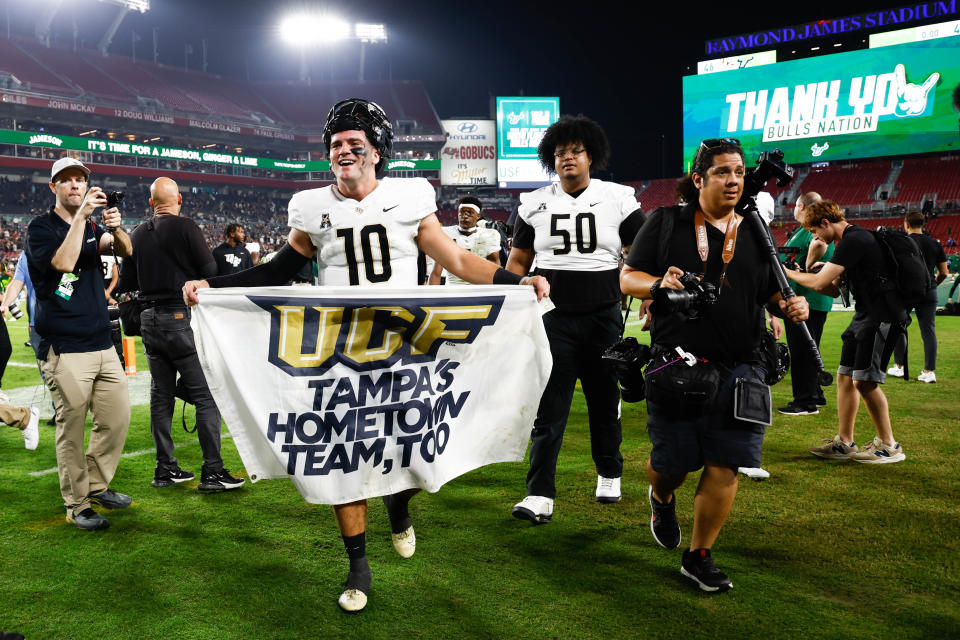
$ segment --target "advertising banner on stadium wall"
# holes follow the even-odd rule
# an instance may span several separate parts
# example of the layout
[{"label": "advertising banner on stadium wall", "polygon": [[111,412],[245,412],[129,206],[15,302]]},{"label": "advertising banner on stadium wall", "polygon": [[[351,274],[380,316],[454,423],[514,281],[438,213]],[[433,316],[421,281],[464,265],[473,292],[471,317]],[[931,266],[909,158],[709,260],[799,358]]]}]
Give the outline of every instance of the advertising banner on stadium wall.
[{"label": "advertising banner on stadium wall", "polygon": [[498,183],[501,188],[533,188],[549,184],[551,180],[550,175],[543,168],[537,159],[537,148],[547,128],[559,119],[559,97],[497,97],[497,147]]},{"label": "advertising banner on stadium wall", "polygon": [[759,151],[780,148],[785,152],[787,162],[799,163],[943,151],[960,148],[956,114],[951,103],[951,94],[960,80],[960,36],[795,60],[716,74],[684,76],[684,170],[688,169],[702,139],[729,137],[741,139],[750,165]]},{"label": "advertising banner on stadium wall", "polygon": [[[95,153],[116,154],[139,157],[205,163],[214,163],[261,169],[297,172],[321,172],[330,170],[330,161],[313,161],[279,160],[232,154],[217,151],[175,148],[123,140],[104,140],[47,133],[0,129],[0,143],[54,148]],[[416,170],[436,170],[440,168],[440,160],[410,160],[399,159],[388,162],[387,171]]]},{"label": "advertising banner on stadium wall", "polygon": [[441,184],[461,186],[472,185],[497,185],[496,124],[493,120],[473,120],[441,120],[441,124],[447,135],[447,141],[441,152]]},{"label": "advertising banner on stadium wall", "polygon": [[417,487],[433,492],[449,480],[488,463],[522,460],[552,362],[537,302],[531,287],[464,286],[387,289],[281,287],[202,290],[192,321],[198,352],[208,382],[251,480],[290,477],[308,503],[340,504]]},{"label": "advertising banner on stadium wall", "polygon": [[218,131],[293,141],[306,141],[306,136],[297,136],[281,129],[204,120],[199,118],[188,118],[159,113],[144,112],[133,109],[100,106],[58,98],[42,98],[9,91],[0,91],[0,102],[80,113],[93,114],[125,119]]}]

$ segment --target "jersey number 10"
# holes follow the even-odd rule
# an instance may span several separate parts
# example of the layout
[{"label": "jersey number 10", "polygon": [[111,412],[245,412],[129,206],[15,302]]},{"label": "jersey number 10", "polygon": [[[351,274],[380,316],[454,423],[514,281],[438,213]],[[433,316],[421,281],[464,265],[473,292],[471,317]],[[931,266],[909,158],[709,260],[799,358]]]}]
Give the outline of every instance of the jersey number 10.
[{"label": "jersey number 10", "polygon": [[[360,244],[366,280],[371,283],[378,283],[388,281],[392,274],[389,245],[385,228],[381,223],[362,227],[360,231]],[[356,286],[360,284],[359,269],[355,245],[355,233],[353,228],[344,228],[336,230],[336,236],[344,239],[344,251],[349,273],[350,286]],[[371,240],[372,236],[376,236],[379,256],[375,260]],[[375,262],[379,262],[379,274],[377,271]]]}]

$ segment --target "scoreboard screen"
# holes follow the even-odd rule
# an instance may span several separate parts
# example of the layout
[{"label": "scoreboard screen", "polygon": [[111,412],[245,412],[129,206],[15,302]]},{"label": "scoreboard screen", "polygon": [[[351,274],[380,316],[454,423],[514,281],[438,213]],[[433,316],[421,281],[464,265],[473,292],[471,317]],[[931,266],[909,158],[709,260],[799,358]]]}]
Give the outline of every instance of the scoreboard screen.
[{"label": "scoreboard screen", "polygon": [[776,64],[683,78],[684,170],[688,170],[702,139],[730,137],[742,141],[749,165],[760,151],[781,148],[790,164],[954,150],[960,148],[957,114],[952,107],[952,92],[960,81],[960,36],[956,36],[781,62]]}]

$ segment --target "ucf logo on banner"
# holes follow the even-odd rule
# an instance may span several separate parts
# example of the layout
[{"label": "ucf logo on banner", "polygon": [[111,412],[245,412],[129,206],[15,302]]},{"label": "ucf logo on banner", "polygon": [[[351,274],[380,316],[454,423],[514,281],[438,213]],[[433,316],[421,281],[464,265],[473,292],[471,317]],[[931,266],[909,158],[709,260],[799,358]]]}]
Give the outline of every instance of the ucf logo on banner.
[{"label": "ucf logo on banner", "polygon": [[450,479],[489,463],[522,460],[552,361],[535,296],[531,287],[475,286],[385,289],[274,287],[270,288],[202,290],[191,321],[204,373],[251,480],[290,476],[307,502],[336,505],[417,487],[434,492]]}]

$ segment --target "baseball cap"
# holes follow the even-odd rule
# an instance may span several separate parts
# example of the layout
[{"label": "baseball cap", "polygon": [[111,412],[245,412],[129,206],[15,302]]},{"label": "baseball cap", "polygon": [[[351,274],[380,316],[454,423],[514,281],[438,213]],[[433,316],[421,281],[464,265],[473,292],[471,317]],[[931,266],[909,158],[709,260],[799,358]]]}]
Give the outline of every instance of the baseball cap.
[{"label": "baseball cap", "polygon": [[88,177],[91,171],[86,167],[77,159],[70,157],[62,157],[53,164],[51,171],[51,182],[53,182],[58,174],[64,170],[73,167],[77,167]]}]

